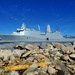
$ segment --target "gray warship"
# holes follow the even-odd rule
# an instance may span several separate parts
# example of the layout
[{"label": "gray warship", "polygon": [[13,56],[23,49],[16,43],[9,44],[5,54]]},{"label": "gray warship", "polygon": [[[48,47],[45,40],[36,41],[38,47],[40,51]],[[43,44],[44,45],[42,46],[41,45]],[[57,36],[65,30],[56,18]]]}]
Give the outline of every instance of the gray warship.
[{"label": "gray warship", "polygon": [[57,30],[55,32],[51,32],[51,30],[50,25],[47,25],[46,31],[47,32],[43,33],[40,31],[40,27],[38,24],[38,30],[26,28],[26,25],[23,23],[21,28],[16,30],[16,32],[14,32],[11,34],[10,35],[6,34],[7,35],[1,34],[0,37],[0,42],[74,42],[75,40],[75,38],[67,37],[65,37],[61,34],[62,33]]}]

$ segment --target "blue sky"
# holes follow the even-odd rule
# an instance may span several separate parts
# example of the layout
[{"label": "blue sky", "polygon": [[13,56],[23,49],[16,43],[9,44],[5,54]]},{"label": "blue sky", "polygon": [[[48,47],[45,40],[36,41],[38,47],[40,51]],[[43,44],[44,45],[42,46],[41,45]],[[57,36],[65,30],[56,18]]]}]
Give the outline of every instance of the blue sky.
[{"label": "blue sky", "polygon": [[50,24],[52,32],[53,31],[55,31],[57,29],[62,32],[63,35],[75,35],[75,0],[0,0],[0,34],[9,34],[15,31],[16,31],[17,28],[20,28],[22,23],[26,23],[26,26],[29,28],[35,28],[37,31],[38,27],[37,25],[39,24],[41,28],[41,31],[44,32],[45,32],[46,28],[46,25],[49,24]]}]

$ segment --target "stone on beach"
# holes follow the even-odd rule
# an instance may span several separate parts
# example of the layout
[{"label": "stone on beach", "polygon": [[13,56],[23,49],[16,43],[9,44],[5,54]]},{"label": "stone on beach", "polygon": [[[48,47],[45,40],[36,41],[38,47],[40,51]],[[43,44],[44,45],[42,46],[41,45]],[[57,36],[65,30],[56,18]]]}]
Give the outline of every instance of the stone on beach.
[{"label": "stone on beach", "polygon": [[[22,46],[20,45],[16,45],[15,49],[11,50],[12,49],[1,49],[0,52],[0,70],[1,74],[4,73],[10,75],[14,74],[15,75],[55,75],[53,74],[58,75],[70,75],[75,74],[75,66],[74,68],[75,62],[75,54],[74,45],[70,45],[72,46],[66,44],[58,43],[51,42],[53,43],[48,44],[50,43],[42,43],[41,46],[40,46],[33,44],[28,44],[24,46],[24,45]],[[7,72],[5,71],[4,67],[9,67],[10,65],[10,67]],[[13,72],[11,68],[11,71],[10,69],[13,64],[14,68],[14,70]],[[26,67],[26,65],[30,66],[28,68],[24,68],[22,67]],[[21,68],[20,66],[21,64]]]},{"label": "stone on beach", "polygon": [[34,50],[40,48],[38,46],[30,44],[28,44],[24,47],[29,50]]}]

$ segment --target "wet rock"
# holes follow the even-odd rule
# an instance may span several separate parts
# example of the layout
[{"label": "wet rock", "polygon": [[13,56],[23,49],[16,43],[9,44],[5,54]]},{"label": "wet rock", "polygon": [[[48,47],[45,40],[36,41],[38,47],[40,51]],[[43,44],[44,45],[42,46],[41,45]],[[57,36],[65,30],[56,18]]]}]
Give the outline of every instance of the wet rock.
[{"label": "wet rock", "polygon": [[56,70],[52,67],[49,66],[48,69],[48,73],[51,74],[55,74]]}]

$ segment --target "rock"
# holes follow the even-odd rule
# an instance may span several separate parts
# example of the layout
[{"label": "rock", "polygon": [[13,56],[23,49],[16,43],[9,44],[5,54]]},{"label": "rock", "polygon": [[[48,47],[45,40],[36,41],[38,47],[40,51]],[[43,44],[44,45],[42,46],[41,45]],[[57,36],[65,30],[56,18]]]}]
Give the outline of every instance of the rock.
[{"label": "rock", "polygon": [[64,47],[64,45],[60,43],[56,43],[52,42],[52,44],[55,48],[62,49],[60,48]]},{"label": "rock", "polygon": [[60,56],[64,55],[59,52],[58,53],[57,51],[56,56],[62,57]]},{"label": "rock", "polygon": [[5,63],[0,62],[0,68],[2,68],[4,64]]},{"label": "rock", "polygon": [[46,72],[43,71],[39,72],[39,74],[37,75],[50,75]]},{"label": "rock", "polygon": [[52,67],[49,66],[48,69],[48,73],[51,74],[55,74],[56,70]]},{"label": "rock", "polygon": [[27,63],[28,62],[24,59],[23,58],[20,64],[21,65],[23,65]]},{"label": "rock", "polygon": [[5,72],[4,71],[1,67],[0,69],[0,75],[1,75]]},{"label": "rock", "polygon": [[20,49],[21,50],[26,48],[23,46],[17,45],[13,47],[15,48],[13,49]]},{"label": "rock", "polygon": [[66,61],[68,61],[70,59],[68,55],[64,55],[59,58]]},{"label": "rock", "polygon": [[47,47],[47,43],[45,43],[43,42],[40,46],[40,48],[44,49],[45,48]]},{"label": "rock", "polygon": [[49,66],[45,65],[41,67],[41,70],[45,72],[47,72],[48,68],[48,67]]},{"label": "rock", "polygon": [[18,57],[16,57],[15,60],[17,64],[20,64],[22,62],[20,58]]},{"label": "rock", "polygon": [[58,70],[57,75],[64,75],[66,74],[62,71],[64,70]]},{"label": "rock", "polygon": [[[60,43],[54,43],[50,44],[46,43],[42,43],[42,44],[39,48],[37,45],[33,44],[28,44],[25,46],[26,45],[20,46],[22,45],[18,45],[16,46],[20,48],[16,49],[11,50],[13,51],[6,49],[8,50],[4,49],[6,50],[0,50],[0,66],[0,72],[8,73],[8,75],[16,75],[18,74],[22,75],[70,75],[75,74],[75,66],[74,68],[75,62],[75,53],[74,46],[72,46]],[[12,71],[8,72],[3,72],[5,71],[1,69],[2,68],[9,66],[13,66],[24,65],[26,64],[27,65],[28,63],[29,67],[24,69],[24,70],[21,69],[17,71],[14,71],[15,72],[14,74],[13,71]],[[48,62],[51,64],[47,65],[44,65],[43,66],[44,62]],[[41,63],[40,65],[42,66],[37,65],[37,63]],[[23,49],[24,50],[19,50],[19,49]],[[23,66],[22,67],[23,69]],[[15,73],[18,73],[16,74]]]},{"label": "rock", "polygon": [[59,49],[60,49],[64,52],[62,53],[67,53],[68,54],[73,53],[71,52],[75,49],[74,48],[73,46],[69,46],[59,43],[52,43],[52,45]]},{"label": "rock", "polygon": [[63,43],[64,45],[69,46],[73,46],[72,43]]},{"label": "rock", "polygon": [[11,54],[12,53],[11,50],[0,50],[0,58],[3,58],[3,61],[7,61],[9,58],[9,57]]},{"label": "rock", "polygon": [[15,49],[14,51],[13,49],[12,55],[16,56],[21,57],[21,55],[26,51],[24,50],[19,50]]},{"label": "rock", "polygon": [[28,52],[23,54],[22,57],[25,57],[31,54],[32,52],[33,51],[28,51]]},{"label": "rock", "polygon": [[37,57],[41,59],[45,59],[47,57],[45,55],[41,54],[37,54]]},{"label": "rock", "polygon": [[34,60],[34,58],[32,57],[28,57],[26,60],[26,61],[28,64],[32,64]]},{"label": "rock", "polygon": [[25,75],[38,75],[38,72],[36,71],[32,71],[34,72],[29,72]]},{"label": "rock", "polygon": [[31,50],[35,50],[39,49],[39,47],[35,45],[29,44],[28,43],[25,47],[26,49]]},{"label": "rock", "polygon": [[15,61],[15,58],[12,54],[9,58],[12,63],[16,62]]},{"label": "rock", "polygon": [[56,51],[52,50],[51,52],[50,50],[50,54],[56,55],[58,51]]},{"label": "rock", "polygon": [[28,73],[28,72],[32,72],[33,71],[38,67],[36,63],[33,63],[28,69],[24,71],[22,75],[24,75]]},{"label": "rock", "polygon": [[54,49],[53,45],[49,44],[47,44],[47,49],[53,50]]},{"label": "rock", "polygon": [[61,68],[61,70],[62,70],[66,72],[68,71],[67,67],[59,61],[59,63],[55,64]]},{"label": "rock", "polygon": [[56,71],[57,70],[61,70],[60,66],[55,66]]},{"label": "rock", "polygon": [[11,71],[7,74],[10,75],[18,75],[20,74],[16,71]]},{"label": "rock", "polygon": [[70,56],[71,58],[75,58],[75,54],[71,54]]}]

